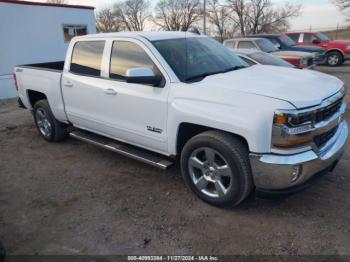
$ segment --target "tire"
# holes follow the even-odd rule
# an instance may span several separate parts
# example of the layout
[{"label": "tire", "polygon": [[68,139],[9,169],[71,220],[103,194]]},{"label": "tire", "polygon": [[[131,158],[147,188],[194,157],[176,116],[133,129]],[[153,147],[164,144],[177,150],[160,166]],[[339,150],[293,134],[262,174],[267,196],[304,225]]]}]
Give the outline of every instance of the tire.
[{"label": "tire", "polygon": [[333,67],[340,66],[343,62],[343,57],[341,53],[336,51],[332,51],[328,53],[327,54],[327,65]]},{"label": "tire", "polygon": [[253,188],[253,184],[249,156],[249,152],[247,147],[239,138],[223,132],[217,131],[207,131],[191,138],[185,145],[181,154],[181,168],[182,174],[187,185],[200,199],[212,205],[220,207],[234,207],[241,203],[251,192]]},{"label": "tire", "polygon": [[50,142],[58,142],[64,139],[67,134],[66,129],[64,124],[55,119],[49,105],[47,99],[43,100],[36,102],[33,108],[34,118],[35,123],[39,132],[44,139]]}]

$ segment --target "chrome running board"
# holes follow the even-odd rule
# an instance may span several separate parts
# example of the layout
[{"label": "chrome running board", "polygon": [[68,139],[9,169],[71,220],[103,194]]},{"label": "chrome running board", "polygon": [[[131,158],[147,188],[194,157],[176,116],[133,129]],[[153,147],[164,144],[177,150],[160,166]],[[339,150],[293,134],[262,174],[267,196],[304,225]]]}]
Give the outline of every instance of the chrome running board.
[{"label": "chrome running board", "polygon": [[165,157],[159,154],[155,153],[130,145],[121,142],[99,135],[87,131],[81,130],[75,130],[70,132],[70,136],[77,139],[99,146],[106,149],[120,154],[151,165],[159,168],[164,170],[168,168],[173,165],[173,162]]}]

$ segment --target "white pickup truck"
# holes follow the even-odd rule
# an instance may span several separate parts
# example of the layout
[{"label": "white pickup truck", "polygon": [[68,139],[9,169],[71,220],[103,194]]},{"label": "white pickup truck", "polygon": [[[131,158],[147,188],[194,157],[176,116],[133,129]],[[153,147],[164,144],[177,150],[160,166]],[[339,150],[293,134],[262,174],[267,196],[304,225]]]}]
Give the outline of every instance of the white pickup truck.
[{"label": "white pickup truck", "polygon": [[164,169],[169,168],[178,157],[184,179],[191,190],[201,199],[211,204],[224,207],[237,205],[247,197],[254,188],[260,196],[288,194],[301,190],[333,169],[342,155],[348,134],[348,128],[343,116],[346,108],[344,83],[335,77],[312,71],[260,65],[249,67],[229,50],[214,40],[204,36],[180,32],[134,32],[91,35],[73,38],[68,49],[65,62],[58,62],[19,66],[15,68],[19,97],[25,107],[33,111],[34,119],[40,133],[47,141],[54,142],[60,141],[68,135],[95,144]]}]

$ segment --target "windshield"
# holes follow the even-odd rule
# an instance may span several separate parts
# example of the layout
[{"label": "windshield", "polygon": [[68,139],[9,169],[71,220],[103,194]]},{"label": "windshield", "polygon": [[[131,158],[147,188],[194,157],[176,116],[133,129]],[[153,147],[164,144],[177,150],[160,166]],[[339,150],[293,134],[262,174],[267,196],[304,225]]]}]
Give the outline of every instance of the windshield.
[{"label": "windshield", "polygon": [[274,52],[278,51],[278,48],[274,46],[272,42],[264,38],[265,39],[258,39],[256,42],[262,51],[267,52],[267,53]]},{"label": "windshield", "polygon": [[318,37],[319,38],[323,41],[330,41],[331,39],[329,37],[322,33],[318,33],[316,34]]},{"label": "windshield", "polygon": [[217,41],[207,37],[189,37],[191,38],[170,39],[153,41],[152,43],[164,58],[177,76],[182,82],[199,81],[209,75],[223,73],[248,66],[245,63],[229,50]]},{"label": "windshield", "polygon": [[281,66],[286,67],[293,68],[294,66],[280,58],[268,53],[261,52],[258,52],[250,54],[247,56],[258,62],[261,64],[266,65]]},{"label": "windshield", "polygon": [[285,45],[288,46],[293,46],[297,44],[289,37],[285,35],[282,35],[278,37],[281,42]]}]

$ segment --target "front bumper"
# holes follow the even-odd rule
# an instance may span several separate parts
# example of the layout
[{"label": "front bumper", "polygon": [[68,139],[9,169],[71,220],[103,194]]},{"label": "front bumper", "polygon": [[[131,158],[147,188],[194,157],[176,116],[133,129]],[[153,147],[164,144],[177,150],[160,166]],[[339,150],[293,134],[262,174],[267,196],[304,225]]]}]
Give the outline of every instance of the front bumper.
[{"label": "front bumper", "polygon": [[[254,182],[257,189],[263,191],[288,191],[288,189],[301,187],[315,176],[326,171],[330,171],[340,159],[344,151],[346,142],[348,135],[348,127],[346,122],[342,121],[339,125],[337,132],[321,151],[316,153],[312,150],[298,154],[290,155],[262,154],[250,154],[250,159]],[[299,171],[298,173],[297,180],[296,178],[295,172],[297,166]]]},{"label": "front bumper", "polygon": [[350,54],[344,54],[344,59],[345,61],[350,60]]}]

